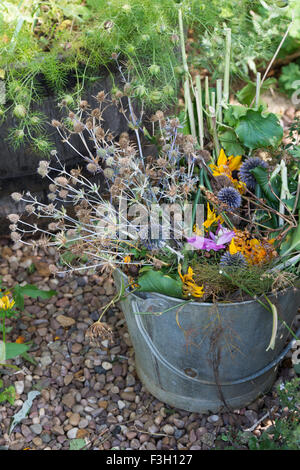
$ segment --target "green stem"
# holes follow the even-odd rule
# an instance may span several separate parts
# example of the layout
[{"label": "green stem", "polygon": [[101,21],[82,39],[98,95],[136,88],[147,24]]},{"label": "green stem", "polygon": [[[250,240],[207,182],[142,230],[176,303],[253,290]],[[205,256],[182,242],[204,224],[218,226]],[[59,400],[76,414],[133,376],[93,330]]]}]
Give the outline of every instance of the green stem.
[{"label": "green stem", "polygon": [[259,105],[260,94],[261,80],[261,73],[259,72],[257,72],[256,87],[256,100],[255,104],[257,109]]},{"label": "green stem", "polygon": [[197,111],[198,121],[198,125],[199,139],[200,149],[203,150],[204,146],[204,128],[203,119],[202,98],[202,92],[200,75],[196,75],[196,92],[195,94]]},{"label": "green stem", "polygon": [[229,100],[229,91],[230,73],[230,69],[231,49],[231,29],[227,27],[226,32],[226,42],[225,61],[224,82],[224,88],[223,92],[224,102],[225,106],[227,107]]}]

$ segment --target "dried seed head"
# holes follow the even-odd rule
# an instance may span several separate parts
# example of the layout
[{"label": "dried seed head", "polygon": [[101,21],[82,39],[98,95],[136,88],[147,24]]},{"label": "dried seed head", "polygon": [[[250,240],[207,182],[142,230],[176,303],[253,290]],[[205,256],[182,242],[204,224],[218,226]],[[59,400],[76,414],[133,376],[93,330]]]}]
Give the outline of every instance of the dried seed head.
[{"label": "dried seed head", "polygon": [[49,190],[52,192],[56,192],[57,186],[54,184],[50,184],[49,186]]},{"label": "dried seed head", "polygon": [[79,133],[83,132],[83,131],[85,128],[84,124],[80,122],[76,122],[74,125],[74,132]]},{"label": "dried seed head", "polygon": [[105,133],[104,129],[100,127],[96,127],[95,131],[95,135],[97,139],[103,140],[105,137]]},{"label": "dried seed head", "polygon": [[85,100],[81,100],[79,104],[80,108],[85,110],[86,109],[88,108],[88,102]]},{"label": "dried seed head", "polygon": [[68,185],[68,181],[67,178],[63,177],[64,176],[60,176],[54,179],[54,180],[56,184],[61,186],[65,187]]},{"label": "dried seed head", "polygon": [[17,202],[21,201],[22,197],[22,194],[15,192],[11,194],[12,199]]},{"label": "dried seed head", "polygon": [[27,211],[30,215],[31,214],[33,213],[35,209],[34,205],[29,204],[25,206],[26,213]]},{"label": "dried seed head", "polygon": [[209,151],[205,150],[199,150],[196,155],[196,160],[198,164],[204,163],[202,162],[209,163],[211,160],[211,155]]},{"label": "dried seed head", "polygon": [[111,167],[112,166],[115,164],[115,161],[113,157],[108,157],[106,160],[106,164]]},{"label": "dried seed head", "polygon": [[118,99],[122,98],[123,96],[123,94],[121,90],[117,90],[115,93],[115,97]]},{"label": "dried seed head", "polygon": [[11,239],[15,242],[16,242],[20,241],[21,237],[20,233],[16,232],[12,232],[11,235]]},{"label": "dried seed head", "polygon": [[95,340],[99,339],[103,340],[107,340],[111,341],[113,338],[113,333],[111,328],[108,324],[103,322],[97,321],[89,327],[86,333],[86,338],[92,341]]},{"label": "dried seed head", "polygon": [[47,196],[50,201],[54,201],[56,199],[56,195],[53,193],[49,193]]},{"label": "dried seed head", "polygon": [[52,223],[48,224],[48,228],[51,232],[54,231],[58,230],[58,226],[56,222],[50,222]]},{"label": "dried seed head", "polygon": [[99,108],[94,108],[96,109],[93,109],[91,113],[92,117],[98,118],[99,119],[101,115],[101,112]]},{"label": "dried seed head", "polygon": [[68,195],[68,191],[64,189],[63,189],[59,191],[59,197],[63,198],[61,199],[66,199]]},{"label": "dried seed head", "polygon": [[162,111],[158,110],[156,113],[156,117],[158,121],[160,121],[164,119],[164,113]]},{"label": "dried seed head", "polygon": [[85,126],[86,124],[87,129],[92,129],[94,127],[92,118],[88,118],[86,121]]},{"label": "dried seed head", "polygon": [[49,161],[46,161],[42,160],[39,162],[38,171],[37,169],[38,174],[39,174],[43,177],[47,176],[49,171]]},{"label": "dried seed head", "polygon": [[111,168],[106,168],[105,167],[104,172],[105,177],[109,179],[113,178],[114,174],[114,170]]},{"label": "dried seed head", "polygon": [[97,165],[94,163],[88,163],[86,167],[89,172],[94,174],[95,173],[96,173],[98,169],[98,165]]},{"label": "dried seed head", "polygon": [[96,96],[97,101],[100,103],[101,103],[106,100],[105,99],[106,96],[104,91],[100,91]]},{"label": "dried seed head", "polygon": [[54,118],[51,122],[52,126],[56,127],[58,128],[62,126],[61,122],[57,120],[54,120]]},{"label": "dried seed head", "polygon": [[126,83],[124,86],[124,93],[125,95],[129,95],[131,91],[131,85],[130,83]]},{"label": "dried seed head", "polygon": [[7,217],[11,223],[12,222],[14,224],[16,224],[19,220],[20,219],[19,215],[15,214],[9,214]]},{"label": "dried seed head", "polygon": [[51,274],[56,274],[58,271],[58,269],[55,265],[51,264],[48,266],[48,267]]}]

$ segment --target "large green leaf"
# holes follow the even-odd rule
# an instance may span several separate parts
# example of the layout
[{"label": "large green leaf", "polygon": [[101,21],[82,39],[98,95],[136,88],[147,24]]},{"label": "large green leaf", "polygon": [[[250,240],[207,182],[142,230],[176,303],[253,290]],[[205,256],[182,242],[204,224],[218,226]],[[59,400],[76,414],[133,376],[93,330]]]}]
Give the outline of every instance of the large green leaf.
[{"label": "large green leaf", "polygon": [[224,122],[230,126],[235,127],[241,117],[246,115],[248,110],[248,108],[244,106],[240,105],[230,105],[224,112]]},{"label": "large green leaf", "polygon": [[28,350],[30,346],[25,344],[13,343],[6,343],[6,353],[5,351],[6,360],[11,359],[17,356],[22,354]]},{"label": "large green leaf", "polygon": [[219,139],[221,144],[225,151],[226,155],[230,156],[233,155],[235,156],[244,154],[244,149],[239,142],[237,136],[235,132],[231,130],[228,130],[219,135]]},{"label": "large green leaf", "polygon": [[180,279],[174,279],[170,276],[166,275],[160,271],[151,270],[147,272],[138,278],[139,291],[148,292],[155,292],[170,296],[171,297],[182,298],[182,284]]},{"label": "large green leaf", "polygon": [[250,149],[255,149],[263,147],[275,146],[278,145],[283,136],[283,130],[276,115],[272,113],[263,115],[261,110],[255,110],[249,109],[246,114],[240,118],[239,123],[235,130],[241,142]]}]

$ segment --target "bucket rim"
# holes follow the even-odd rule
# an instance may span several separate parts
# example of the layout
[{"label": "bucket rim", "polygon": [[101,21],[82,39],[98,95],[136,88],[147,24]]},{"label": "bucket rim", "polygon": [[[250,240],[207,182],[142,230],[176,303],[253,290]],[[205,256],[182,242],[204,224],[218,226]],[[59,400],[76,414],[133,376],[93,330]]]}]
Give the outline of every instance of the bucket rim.
[{"label": "bucket rim", "polygon": [[[155,292],[143,292],[146,296],[147,294],[160,298],[158,299],[169,300],[182,304],[184,302],[190,305],[199,307],[202,306],[207,306],[205,307],[220,305],[223,307],[230,307],[240,305],[252,304],[257,302],[257,299],[259,299],[263,296],[261,295],[254,299],[249,300],[234,302],[214,302],[216,303],[208,302],[197,302],[178,298],[169,296]],[[272,293],[268,295],[272,298],[279,296],[277,295],[282,295],[292,290],[296,291],[300,291],[300,288],[295,286],[291,286],[283,289],[275,293],[277,294]],[[114,272],[118,271],[123,278],[127,278],[126,274],[119,268],[115,268]],[[132,297],[136,297],[140,300],[141,298],[138,296],[136,291],[132,292],[128,291]]]}]

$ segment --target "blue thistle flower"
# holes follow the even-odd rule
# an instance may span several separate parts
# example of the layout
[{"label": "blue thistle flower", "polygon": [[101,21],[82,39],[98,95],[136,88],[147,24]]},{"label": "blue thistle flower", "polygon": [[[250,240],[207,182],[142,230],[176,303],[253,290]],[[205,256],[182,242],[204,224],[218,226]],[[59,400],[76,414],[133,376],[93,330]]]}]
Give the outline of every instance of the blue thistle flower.
[{"label": "blue thistle flower", "polygon": [[239,172],[239,176],[240,180],[246,184],[247,188],[251,189],[249,190],[254,190],[257,184],[256,180],[254,176],[251,172],[252,169],[254,169],[259,166],[263,168],[267,169],[268,167],[267,163],[258,157],[249,157],[241,166]]},{"label": "blue thistle flower", "polygon": [[235,209],[241,206],[242,201],[240,193],[234,188],[232,187],[223,187],[218,193],[218,199],[232,209]]},{"label": "blue thistle flower", "polygon": [[247,266],[247,262],[244,256],[239,251],[235,254],[231,254],[227,251],[225,254],[221,256],[220,261],[220,266],[227,267],[243,268]]}]

